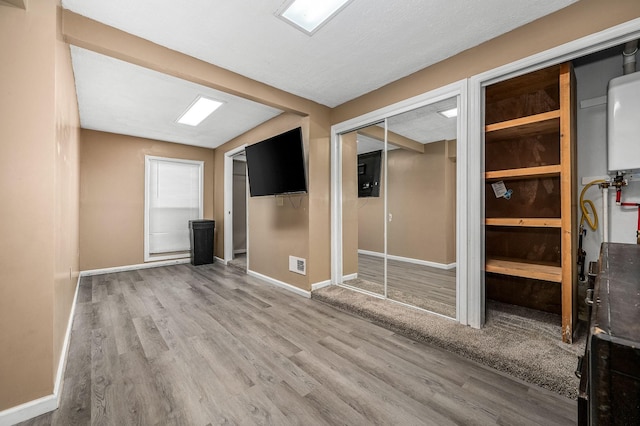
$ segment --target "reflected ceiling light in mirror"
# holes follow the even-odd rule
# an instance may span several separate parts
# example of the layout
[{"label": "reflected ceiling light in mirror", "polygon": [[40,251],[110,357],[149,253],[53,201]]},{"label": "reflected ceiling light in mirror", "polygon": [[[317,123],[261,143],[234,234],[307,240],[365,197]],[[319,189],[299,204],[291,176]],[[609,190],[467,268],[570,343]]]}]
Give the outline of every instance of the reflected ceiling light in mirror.
[{"label": "reflected ceiling light in mirror", "polygon": [[456,117],[458,113],[457,108],[454,108],[450,109],[442,111],[438,111],[439,114],[447,118],[451,118]]},{"label": "reflected ceiling light in mirror", "polygon": [[276,12],[276,15],[309,35],[311,35],[330,19],[351,2],[353,0],[325,0],[321,1],[315,0],[295,0],[285,3],[283,7]]},{"label": "reflected ceiling light in mirror", "polygon": [[199,95],[196,99],[177,120],[178,123],[193,126],[197,126],[206,118],[223,104],[223,102],[218,101],[200,96]]}]

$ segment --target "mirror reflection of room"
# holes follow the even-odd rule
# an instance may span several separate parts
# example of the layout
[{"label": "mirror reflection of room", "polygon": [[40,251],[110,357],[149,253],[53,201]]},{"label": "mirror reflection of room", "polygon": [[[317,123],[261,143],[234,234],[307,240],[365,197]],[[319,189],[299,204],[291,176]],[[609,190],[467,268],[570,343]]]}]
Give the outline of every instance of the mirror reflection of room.
[{"label": "mirror reflection of room", "polygon": [[396,301],[450,317],[456,317],[456,138],[457,121],[455,117],[445,117],[441,112],[456,109],[457,98],[452,98],[391,117],[383,122],[343,135],[343,284],[380,295]]},{"label": "mirror reflection of room", "polygon": [[[384,139],[368,137],[364,133],[366,129],[356,132],[352,132],[342,136],[343,178],[343,260],[344,284],[379,295],[385,295],[384,256],[384,193],[382,189],[383,171]],[[376,248],[378,256],[370,256],[362,253],[362,246]],[[367,232],[360,235],[360,223],[366,223]]]},{"label": "mirror reflection of room", "polygon": [[233,204],[232,212],[233,216],[232,238],[233,242],[233,259],[228,263],[246,272],[247,268],[247,174],[246,157],[243,152],[237,155],[233,159],[233,180],[232,184],[233,198],[232,202]]}]

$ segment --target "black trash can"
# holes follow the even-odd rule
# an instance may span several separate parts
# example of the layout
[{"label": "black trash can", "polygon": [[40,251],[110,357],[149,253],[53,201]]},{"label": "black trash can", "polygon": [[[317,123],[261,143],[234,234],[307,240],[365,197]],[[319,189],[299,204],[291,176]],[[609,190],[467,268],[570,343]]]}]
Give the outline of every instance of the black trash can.
[{"label": "black trash can", "polygon": [[191,265],[200,265],[213,263],[213,245],[214,237],[215,221],[211,220],[189,220],[190,239],[191,259]]}]

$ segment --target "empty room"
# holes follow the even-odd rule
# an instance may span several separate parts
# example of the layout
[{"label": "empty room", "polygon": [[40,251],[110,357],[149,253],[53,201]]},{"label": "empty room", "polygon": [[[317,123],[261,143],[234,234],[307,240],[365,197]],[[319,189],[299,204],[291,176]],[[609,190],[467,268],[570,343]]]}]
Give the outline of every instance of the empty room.
[{"label": "empty room", "polygon": [[640,3],[636,0],[363,1],[249,0],[240,2],[123,0],[0,0],[0,156],[2,211],[0,254],[0,425],[292,424],[505,425],[638,424],[640,420],[640,150],[637,140],[640,109]]}]

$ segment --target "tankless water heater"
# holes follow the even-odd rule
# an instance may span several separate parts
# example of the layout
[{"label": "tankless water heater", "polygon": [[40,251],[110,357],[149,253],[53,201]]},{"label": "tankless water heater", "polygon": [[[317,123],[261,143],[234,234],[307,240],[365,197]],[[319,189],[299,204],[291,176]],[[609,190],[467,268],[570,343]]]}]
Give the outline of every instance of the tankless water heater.
[{"label": "tankless water heater", "polygon": [[608,168],[610,173],[618,171],[640,171],[640,71],[610,80],[608,88],[607,120]]}]

